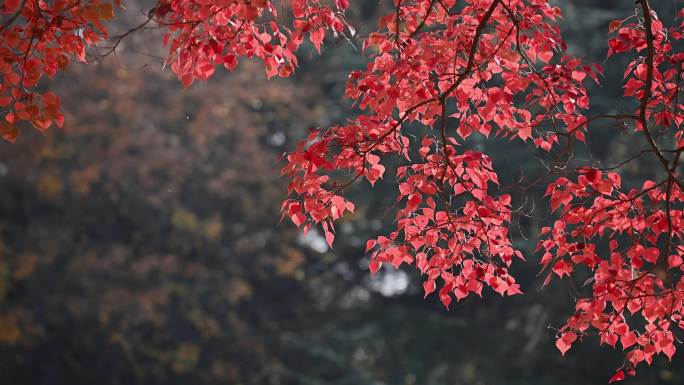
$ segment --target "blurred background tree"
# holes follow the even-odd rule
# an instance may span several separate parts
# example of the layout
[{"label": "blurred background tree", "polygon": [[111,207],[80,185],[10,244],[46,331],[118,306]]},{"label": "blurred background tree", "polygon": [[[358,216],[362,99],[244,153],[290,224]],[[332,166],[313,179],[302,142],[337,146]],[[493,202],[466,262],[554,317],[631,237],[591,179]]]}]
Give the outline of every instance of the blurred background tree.
[{"label": "blurred background tree", "polygon": [[[385,268],[371,279],[362,243],[391,222],[392,181],[372,191],[360,184],[352,193],[359,204],[355,215],[341,224],[334,251],[315,231],[304,237],[289,224],[279,224],[279,204],[285,193],[285,180],[279,177],[279,156],[310,128],[341,122],[354,112],[340,97],[347,72],[364,64],[364,55],[344,39],[327,46],[322,55],[301,53],[302,67],[294,78],[266,81],[261,67],[244,62],[236,73],[218,75],[181,93],[176,79],[142,48],[157,37],[139,33],[99,66],[76,66],[50,86],[63,97],[67,124],[64,130],[50,130],[44,135],[26,129],[16,145],[0,143],[0,333],[0,384],[308,384],[312,385],[563,384],[606,383],[621,355],[596,344],[580,344],[562,359],[553,345],[554,330],[572,311],[572,289],[558,282],[542,290],[533,248],[547,208],[534,201],[538,215],[516,221],[519,243],[527,252],[529,264],[520,264],[516,273],[527,295],[504,299],[493,296],[456,305],[448,313],[433,297],[424,302],[418,276]],[[599,63],[605,56],[607,22],[632,11],[630,1],[580,0],[565,4],[564,34],[575,52]],[[548,159],[525,146],[472,137],[467,145],[485,147],[509,182],[541,173]],[[591,151],[580,155],[606,166],[632,152],[629,138],[596,128],[589,137]],[[681,383],[684,377],[681,353],[672,364],[659,359],[631,382],[636,384]],[[622,89],[613,86],[594,89],[594,111],[615,113],[628,107],[614,104]],[[374,0],[353,3],[350,20],[358,26],[373,24],[382,11]],[[649,174],[648,163],[629,168],[623,179]],[[666,10],[674,2],[663,2],[662,16],[673,17]],[[618,86],[621,80],[609,78],[604,83]]]}]

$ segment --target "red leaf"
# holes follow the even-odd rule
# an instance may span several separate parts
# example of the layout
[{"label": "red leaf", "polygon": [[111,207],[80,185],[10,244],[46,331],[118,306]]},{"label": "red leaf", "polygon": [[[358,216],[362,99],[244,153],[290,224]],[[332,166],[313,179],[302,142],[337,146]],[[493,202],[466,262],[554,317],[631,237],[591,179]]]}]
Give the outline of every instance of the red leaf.
[{"label": "red leaf", "polygon": [[436,284],[435,280],[428,280],[423,283],[424,293],[424,297],[426,297],[430,294],[434,292],[436,289]]},{"label": "red leaf", "polygon": [[332,248],[333,244],[334,238],[335,237],[333,233],[329,231],[326,231],[324,232],[326,241],[330,248]]},{"label": "red leaf", "polygon": [[556,340],[556,347],[558,348],[562,355],[564,355],[571,347],[573,342],[577,339],[577,335],[573,332],[565,332],[561,337]]},{"label": "red leaf", "polygon": [[619,370],[610,378],[609,383],[623,381],[625,378],[625,373],[621,370]]}]

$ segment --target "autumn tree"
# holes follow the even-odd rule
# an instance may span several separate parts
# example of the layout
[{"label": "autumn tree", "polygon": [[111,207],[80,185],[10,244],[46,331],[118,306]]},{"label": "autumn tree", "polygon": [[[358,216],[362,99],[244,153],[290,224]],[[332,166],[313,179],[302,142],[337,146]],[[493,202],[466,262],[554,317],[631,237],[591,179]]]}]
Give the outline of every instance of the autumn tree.
[{"label": "autumn tree", "polygon": [[[673,357],[677,333],[684,327],[684,296],[682,228],[684,190],[679,165],[684,143],[679,97],[684,53],[681,49],[684,8],[666,23],[647,0],[637,0],[634,13],[611,22],[606,40],[608,70],[624,74],[624,100],[631,107],[617,114],[590,115],[590,83],[601,83],[605,66],[569,54],[561,33],[562,11],[547,0],[396,0],[373,32],[362,38],[361,49],[370,56],[367,68],[349,73],[345,95],[360,109],[357,116],[343,125],[313,129],[287,157],[283,173],[291,179],[288,198],[282,203],[282,213],[305,231],[319,225],[330,247],[335,237],[335,221],[356,209],[345,193],[364,179],[372,186],[382,179],[396,184],[395,229],[366,242],[372,274],[385,265],[415,264],[423,277],[425,296],[435,292],[445,306],[490,289],[504,296],[523,293],[509,269],[514,262],[537,258],[515,248],[510,228],[515,218],[532,214],[523,202],[532,185],[547,185],[545,197],[556,220],[540,230],[539,252],[545,283],[589,270],[588,295],[576,300],[575,313],[558,329],[556,345],[563,354],[587,334],[597,334],[602,344],[623,348],[625,360],[610,381],[624,380],[642,361],[650,364],[657,353]],[[88,62],[116,53],[117,46],[130,35],[151,27],[161,30],[168,55],[164,61],[187,88],[196,80],[209,80],[218,65],[233,71],[241,59],[258,57],[268,77],[289,77],[299,64],[295,52],[307,38],[319,52],[325,39],[357,40],[356,29],[345,18],[348,1],[299,0],[286,2],[227,0],[164,0],[149,8],[144,21],[120,34],[107,33],[120,2],[100,1],[37,1],[13,0],[2,4],[0,104],[5,118],[0,129],[5,140],[15,141],[28,122],[41,131],[64,122],[58,95],[40,88],[41,77],[53,77],[73,60]],[[548,172],[512,186],[503,186],[490,155],[463,146],[472,134],[524,142],[549,154]],[[576,157],[591,129],[608,123],[616,134],[628,131],[642,148],[609,168]],[[650,176],[633,185],[622,182],[621,169],[631,162],[651,157],[657,164]],[[611,63],[616,56],[629,58],[626,69]]]}]

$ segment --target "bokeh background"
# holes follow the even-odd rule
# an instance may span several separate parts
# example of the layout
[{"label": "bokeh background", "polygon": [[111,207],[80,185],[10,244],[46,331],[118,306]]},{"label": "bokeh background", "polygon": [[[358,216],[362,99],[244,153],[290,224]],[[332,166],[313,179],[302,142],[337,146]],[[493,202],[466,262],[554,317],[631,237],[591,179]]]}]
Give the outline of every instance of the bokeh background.
[{"label": "bokeh background", "polygon": [[[503,299],[490,292],[481,300],[473,298],[446,311],[434,297],[424,300],[417,269],[385,269],[371,278],[363,250],[365,240],[391,226],[394,189],[391,179],[372,189],[361,183],[349,193],[358,206],[355,214],[341,222],[333,251],[315,230],[304,237],[288,222],[280,222],[279,208],[288,182],[279,175],[280,156],[312,127],[340,123],[356,112],[342,96],[347,71],[363,67],[366,57],[354,41],[338,40],[327,45],[319,56],[308,46],[300,53],[301,67],[293,78],[267,81],[260,63],[244,61],[235,73],[217,72],[213,79],[184,90],[168,69],[162,69],[158,33],[150,29],[125,40],[118,52],[97,65],[73,65],[69,72],[48,84],[62,97],[67,126],[43,134],[27,128],[16,144],[0,143],[0,385],[81,384],[116,385],[156,384],[381,385],[525,385],[605,384],[623,357],[591,336],[562,357],[554,346],[555,329],[571,313],[583,276],[542,288],[537,255],[533,253],[538,228],[551,219],[536,188],[527,197],[533,216],[516,218],[513,234],[529,260],[513,269],[527,294]],[[575,0],[561,3],[566,16],[562,29],[573,53],[608,67],[605,86],[593,87],[593,112],[618,112],[632,108],[620,99],[623,59],[605,60],[608,22],[634,13],[633,1]],[[466,145],[491,153],[505,181],[527,180],[544,172],[552,158],[525,145],[473,136]],[[629,133],[601,126],[592,128],[588,149],[576,154],[582,162],[608,166],[638,151]],[[660,356],[650,368],[642,368],[631,384],[684,384],[682,353],[671,364]],[[388,9],[374,0],[353,1],[350,19],[364,36]],[[623,169],[623,179],[635,181],[650,177],[650,164],[633,162]],[[131,6],[115,27],[123,30],[141,16],[145,3]],[[676,1],[657,1],[662,19],[675,16]],[[526,198],[513,189],[519,204]]]}]

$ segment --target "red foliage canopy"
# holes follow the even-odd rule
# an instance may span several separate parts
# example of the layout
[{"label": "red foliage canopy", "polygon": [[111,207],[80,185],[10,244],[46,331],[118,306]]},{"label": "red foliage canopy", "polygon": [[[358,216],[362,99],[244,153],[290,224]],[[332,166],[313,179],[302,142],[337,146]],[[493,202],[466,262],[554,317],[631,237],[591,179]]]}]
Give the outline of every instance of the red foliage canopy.
[{"label": "red foliage canopy", "polygon": [[[624,188],[618,172],[589,167],[578,168],[549,183],[545,195],[557,217],[552,227],[542,228],[539,246],[547,284],[555,274],[561,279],[582,265],[593,272],[593,295],[577,300],[575,313],[558,332],[556,345],[563,355],[577,339],[594,330],[607,345],[621,344],[627,358],[610,381],[617,381],[634,374],[635,366],[661,352],[671,358],[675,351],[673,330],[684,328],[683,214],[684,188],[678,166],[684,143],[679,97],[684,55],[675,43],[682,38],[684,23],[664,26],[646,0],[638,0],[638,15],[611,22],[608,55],[630,55],[631,61],[625,71],[624,97],[634,99],[639,108],[629,114],[588,116],[589,99],[584,82],[599,82],[603,67],[568,55],[558,26],[561,10],[544,0],[394,0],[394,11],[379,19],[378,29],[364,39],[364,49],[373,53],[367,69],[350,73],[345,93],[363,112],[345,125],[312,131],[287,158],[284,174],[291,178],[290,197],[283,202],[282,213],[305,230],[318,223],[332,246],[335,221],[356,207],[342,195],[349,185],[364,178],[372,185],[389,174],[382,161],[393,156],[406,161],[388,176],[398,184],[398,206],[395,231],[367,241],[372,273],[384,264],[415,264],[425,277],[425,296],[436,291],[445,306],[474,294],[481,296],[485,285],[503,296],[522,293],[508,270],[514,260],[524,258],[513,246],[508,228],[514,213],[512,197],[498,192],[498,177],[488,154],[460,149],[464,140],[474,133],[528,142],[541,149],[569,151],[585,140],[585,132],[595,120],[612,119],[633,132],[649,147],[637,156],[655,156],[661,167],[658,180],[644,180],[640,188]],[[20,120],[29,121],[40,130],[64,123],[56,94],[37,90],[41,76],[52,77],[72,60],[88,61],[87,46],[104,45],[106,54],[114,51],[123,37],[150,24],[162,29],[169,54],[166,61],[185,86],[210,78],[219,64],[232,71],[241,57],[262,59],[268,76],[289,76],[298,64],[295,52],[307,37],[319,52],[326,34],[352,36],[355,30],[343,19],[348,0],[292,0],[277,4],[269,0],[162,0],[141,24],[122,35],[109,37],[105,22],[114,18],[119,3],[96,0],[6,0],[0,9],[3,19],[0,29],[0,103],[4,114],[0,134],[9,142],[18,138]],[[279,22],[284,4],[291,22]]]}]

